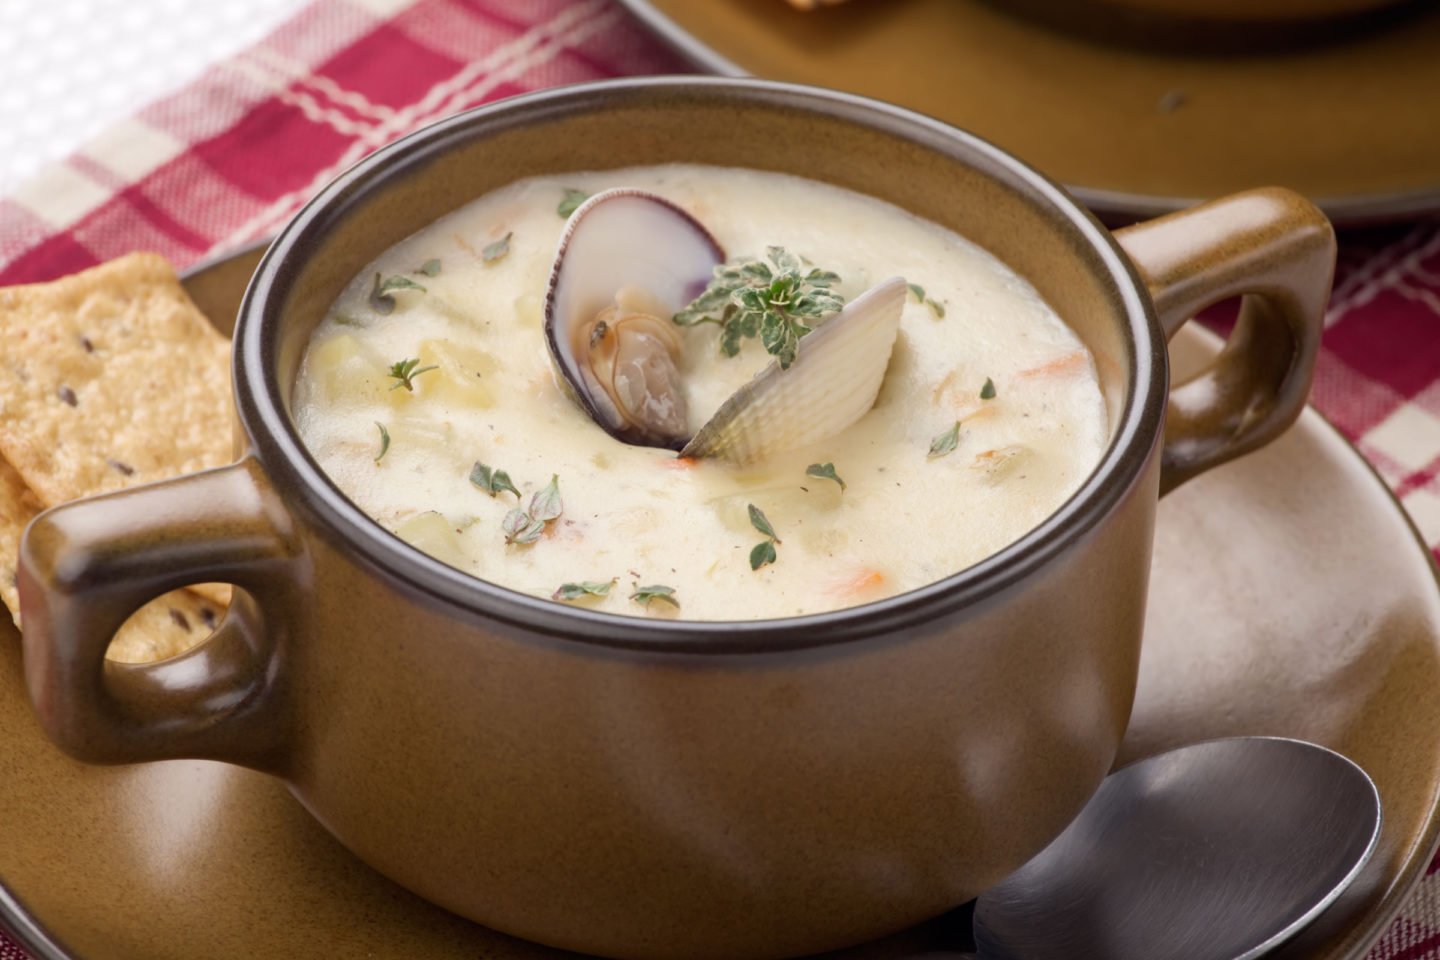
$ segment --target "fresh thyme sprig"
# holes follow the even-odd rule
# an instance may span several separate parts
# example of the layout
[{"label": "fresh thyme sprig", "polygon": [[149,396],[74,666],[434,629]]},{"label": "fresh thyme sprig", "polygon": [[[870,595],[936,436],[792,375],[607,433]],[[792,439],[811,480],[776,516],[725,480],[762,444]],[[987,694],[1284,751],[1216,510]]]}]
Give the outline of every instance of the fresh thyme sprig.
[{"label": "fresh thyme sprig", "polygon": [[648,607],[651,602],[659,600],[678,608],[680,604],[675,595],[675,588],[659,584],[636,586],[629,599]]},{"label": "fresh thyme sprig", "polygon": [[573,188],[565,188],[561,201],[557,207],[557,214],[563,218],[568,218],[581,205],[589,198],[590,194],[584,191]]},{"label": "fresh thyme sprig", "polygon": [[949,429],[933,438],[928,453],[929,459],[936,459],[952,453],[958,445],[961,423],[957,419]]},{"label": "fresh thyme sprig", "polygon": [[916,302],[928,306],[937,319],[944,319],[946,311],[943,304],[928,296],[924,288],[917,284],[907,282],[907,289]]},{"label": "fresh thyme sprig", "polygon": [[414,378],[426,372],[438,369],[434,364],[419,368],[420,359],[416,358],[408,358],[396,362],[390,367],[388,375],[398,381],[389,388],[393,390],[403,387],[408,391],[413,392],[414,388],[413,383]]},{"label": "fresh thyme sprig", "polygon": [[553,475],[550,483],[532,496],[528,509],[512,508],[501,522],[506,544],[528,545],[537,542],[544,533],[547,525],[560,517],[563,511],[563,504],[559,490],[557,475]]},{"label": "fresh thyme sprig", "polygon": [[378,271],[375,275],[369,300],[372,308],[378,313],[389,314],[395,309],[396,303],[394,292],[400,290],[414,290],[420,293],[427,293],[427,287],[403,275],[394,275],[384,279]]},{"label": "fresh thyme sprig", "polygon": [[378,452],[374,458],[374,462],[377,464],[384,458],[390,447],[391,439],[389,432],[385,425],[378,421],[374,422],[379,431],[380,443]]},{"label": "fresh thyme sprig", "polygon": [[846,483],[838,474],[832,462],[815,463],[808,466],[805,472],[807,476],[832,480],[838,484],[842,492],[846,489]]},{"label": "fresh thyme sprig", "polygon": [[776,545],[781,543],[766,515],[753,504],[748,504],[748,513],[752,526],[767,538],[753,547],[749,557],[752,570],[756,570],[777,560]]},{"label": "fresh thyme sprig", "polygon": [[712,322],[721,326],[720,348],[727,357],[738,354],[742,339],[759,336],[767,352],[777,357],[781,367],[786,369],[794,362],[800,339],[811,331],[816,324],[844,307],[844,298],[831,288],[841,279],[835,273],[815,268],[805,271],[799,258],[778,246],[768,246],[765,258],[737,258],[715,268],[714,276],[704,291],[690,304],[674,315],[674,322],[685,327]]},{"label": "fresh thyme sprig", "polygon": [[470,482],[494,498],[501,492],[508,491],[514,494],[518,501],[521,495],[506,471],[492,468],[483,462],[477,461],[472,468],[469,477]]},{"label": "fresh thyme sprig", "polygon": [[488,264],[504,258],[509,252],[513,231],[507,233],[502,237],[485,246],[482,251],[482,261]]},{"label": "fresh thyme sprig", "polygon": [[619,578],[613,578],[608,581],[590,581],[568,582],[561,585],[552,595],[552,599],[559,601],[573,601],[591,597],[606,597]]}]

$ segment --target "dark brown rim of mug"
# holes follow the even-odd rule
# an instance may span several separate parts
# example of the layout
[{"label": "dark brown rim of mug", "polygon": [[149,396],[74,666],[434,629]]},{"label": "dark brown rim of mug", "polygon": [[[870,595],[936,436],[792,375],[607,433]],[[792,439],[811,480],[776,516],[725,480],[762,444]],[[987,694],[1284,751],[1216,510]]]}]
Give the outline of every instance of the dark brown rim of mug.
[{"label": "dark brown rim of mug", "polygon": [[[269,248],[245,294],[235,336],[234,380],[239,413],[259,460],[289,508],[315,526],[335,548],[408,593],[477,623],[502,625],[561,641],[655,653],[721,654],[772,653],[876,639],[981,606],[1040,569],[1092,531],[1136,486],[1160,436],[1168,381],[1164,338],[1131,264],[1106,229],[1056,183],[983,139],[921,114],[854,95],[784,83],[732,78],[655,77],[598,82],[551,89],[509,99],[442,120],[380,149],[338,176],[294,217]],[[434,559],[385,530],[339,490],[305,448],[283,401],[293,384],[279,382],[281,306],[303,260],[362,197],[383,189],[391,178],[415,172],[452,146],[498,131],[578,112],[602,111],[621,102],[756,104],[812,112],[889,134],[979,170],[1027,196],[1074,236],[1077,256],[1087,257],[1108,278],[1119,313],[1125,318],[1128,381],[1116,430],[1100,461],[1081,487],[1043,522],[1004,549],[942,580],[873,603],[816,614],[746,621],[688,621],[606,613],[569,606],[486,582]]]}]

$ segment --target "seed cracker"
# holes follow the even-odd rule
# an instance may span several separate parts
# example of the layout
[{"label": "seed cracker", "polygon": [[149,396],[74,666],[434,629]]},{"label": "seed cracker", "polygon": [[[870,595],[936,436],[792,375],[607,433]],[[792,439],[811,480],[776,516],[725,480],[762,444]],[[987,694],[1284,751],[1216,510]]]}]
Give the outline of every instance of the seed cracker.
[{"label": "seed cracker", "polygon": [[[223,611],[223,606],[190,590],[177,590],[156,599],[137,612],[118,632],[107,653],[108,658],[123,662],[143,662],[169,657],[184,651],[209,634]],[[0,460],[0,599],[10,611],[16,626],[20,626],[20,612],[16,576],[16,565],[21,537],[26,525],[44,508],[9,463]]]},{"label": "seed cracker", "polygon": [[[190,301],[170,264],[158,255],[138,252],[50,283],[0,288],[0,452],[44,507],[232,462],[229,344]],[[229,587],[205,584],[198,588],[218,604],[228,602]]]},{"label": "seed cracker", "polygon": [[17,581],[17,561],[22,534],[28,523],[44,508],[11,466],[0,459],[0,598],[11,612],[18,628],[20,620]]}]

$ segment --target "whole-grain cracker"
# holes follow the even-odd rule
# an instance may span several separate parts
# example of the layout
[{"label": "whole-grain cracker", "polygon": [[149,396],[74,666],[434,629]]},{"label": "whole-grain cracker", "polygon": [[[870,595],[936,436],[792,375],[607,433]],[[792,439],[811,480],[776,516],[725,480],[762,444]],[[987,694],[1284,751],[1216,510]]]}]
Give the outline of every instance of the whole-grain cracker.
[{"label": "whole-grain cracker", "polygon": [[[143,662],[166,658],[182,652],[210,634],[225,609],[222,605],[191,590],[177,590],[159,597],[142,608],[118,631],[107,653],[110,659],[123,662]],[[21,619],[16,578],[16,566],[20,542],[24,529],[43,507],[12,466],[0,459],[0,596],[18,628]]]},{"label": "whole-grain cracker", "polygon": [[[230,463],[233,440],[229,345],[191,302],[170,264],[156,254],[136,253],[52,282],[0,289],[0,451],[44,507]],[[222,607],[228,600],[229,588],[221,584],[196,587]]]}]

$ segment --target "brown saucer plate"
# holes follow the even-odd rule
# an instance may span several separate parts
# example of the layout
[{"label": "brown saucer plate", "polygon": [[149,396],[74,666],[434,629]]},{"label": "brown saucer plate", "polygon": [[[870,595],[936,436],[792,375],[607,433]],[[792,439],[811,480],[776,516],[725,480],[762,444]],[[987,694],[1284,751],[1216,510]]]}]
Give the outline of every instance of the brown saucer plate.
[{"label": "brown saucer plate", "polygon": [[[1343,437],[1311,410],[1288,435],[1259,453],[1193,481],[1162,502],[1139,692],[1121,763],[1186,742],[1231,735],[1266,734],[1313,740],[1342,752],[1365,767],[1380,788],[1386,818],[1376,854],[1350,892],[1275,957],[1360,960],[1423,873],[1436,844],[1440,770],[1440,594],[1430,554],[1387,489]],[[0,923],[43,960],[161,960],[287,957],[533,960],[574,956],[493,933],[429,904],[364,866],[324,832],[278,782],[258,773],[200,760],[105,768],[71,762],[42,736],[23,691],[19,637],[5,619],[0,645]],[[968,946],[964,914],[956,914],[830,960],[899,960]],[[209,314],[229,321],[259,251],[252,250],[192,274],[186,284]],[[1190,324],[1171,347],[1179,370],[1192,369],[1215,351],[1216,341]]]},{"label": "brown saucer plate", "polygon": [[1118,216],[1149,216],[1257,185],[1283,185],[1304,192],[1344,226],[1440,212],[1440,121],[1430,92],[1440,88],[1440,4],[1429,4],[1388,25],[1339,42],[1266,55],[1190,56],[1101,45],[1038,26],[975,0],[861,0],[806,15],[773,0],[621,0],[637,17],[699,68],[722,75],[753,75],[851,91],[920,110],[983,136],[1070,186],[1079,199],[1097,211]]}]

